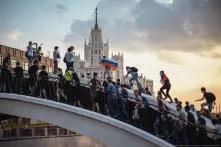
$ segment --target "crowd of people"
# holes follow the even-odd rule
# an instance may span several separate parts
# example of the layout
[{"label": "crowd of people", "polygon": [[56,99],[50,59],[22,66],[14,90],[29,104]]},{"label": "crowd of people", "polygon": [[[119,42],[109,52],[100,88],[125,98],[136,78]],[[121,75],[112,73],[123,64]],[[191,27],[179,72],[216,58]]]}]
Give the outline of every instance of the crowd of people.
[{"label": "crowd of people", "polygon": [[[29,42],[26,53],[29,63],[29,67],[27,75],[25,73],[19,62],[16,63],[16,67],[12,70],[10,60],[10,53],[4,58],[0,76],[0,89],[2,92],[15,93],[33,96],[57,101],[66,103],[107,115],[138,127],[156,135],[174,144],[186,145],[213,144],[220,143],[221,133],[221,124],[220,120],[212,118],[212,122],[215,127],[215,132],[220,134],[214,134],[214,140],[207,136],[206,123],[204,116],[204,112],[196,111],[193,105],[186,101],[184,109],[181,102],[176,97],[173,101],[169,93],[171,86],[170,81],[164,71],[160,71],[160,74],[162,86],[158,92],[157,97],[157,105],[155,106],[151,105],[146,98],[141,94],[152,95],[148,88],[143,88],[138,80],[138,68],[126,66],[127,76],[131,74],[130,84],[128,85],[121,83],[120,79],[113,81],[109,75],[104,81],[100,81],[97,73],[93,73],[93,78],[87,84],[83,85],[80,82],[84,77],[77,74],[74,70],[74,47],[72,46],[68,48],[63,60],[66,64],[66,69],[64,75],[58,64],[58,62],[61,57],[59,51],[59,47],[55,45],[53,54],[54,68],[54,74],[58,75],[55,77],[50,77],[45,65],[40,65],[41,61],[39,57],[35,57],[34,49],[32,47],[32,42]],[[214,94],[206,91],[206,88],[202,87],[203,98],[199,100],[206,99],[206,103],[202,104],[202,110],[205,110],[204,106],[208,105],[208,117],[211,117],[211,111],[216,99]],[[171,103],[175,104],[178,115],[173,115],[169,110],[165,102],[168,97]],[[134,90],[134,97],[130,97],[127,88],[131,88],[134,83],[132,82],[136,82],[138,88]],[[193,117],[195,112],[198,117]]]}]

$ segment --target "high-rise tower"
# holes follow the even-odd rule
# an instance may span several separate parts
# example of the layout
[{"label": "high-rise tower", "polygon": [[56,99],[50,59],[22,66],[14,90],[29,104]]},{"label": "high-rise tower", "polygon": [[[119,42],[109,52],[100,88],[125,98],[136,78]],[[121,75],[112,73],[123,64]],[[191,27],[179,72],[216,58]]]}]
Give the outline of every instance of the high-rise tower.
[{"label": "high-rise tower", "polygon": [[90,34],[89,40],[88,44],[85,38],[85,42],[84,49],[85,55],[85,59],[86,65],[93,67],[101,66],[99,64],[99,62],[100,58],[104,56],[108,57],[109,48],[108,41],[105,43],[103,43],[102,31],[98,24],[98,14],[97,9],[96,7],[95,16],[95,24],[93,28],[92,27]]}]

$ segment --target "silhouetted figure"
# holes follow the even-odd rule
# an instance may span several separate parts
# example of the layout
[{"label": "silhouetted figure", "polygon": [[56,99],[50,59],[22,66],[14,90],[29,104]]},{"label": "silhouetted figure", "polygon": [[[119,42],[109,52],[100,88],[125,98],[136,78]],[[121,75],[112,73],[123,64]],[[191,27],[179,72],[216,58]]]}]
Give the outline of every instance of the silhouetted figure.
[{"label": "silhouetted figure", "polygon": [[59,60],[61,57],[58,49],[60,48],[57,46],[54,47],[53,56],[54,70],[53,71],[55,75],[58,71],[58,64]]},{"label": "silhouetted figure", "polygon": [[31,68],[28,69],[29,79],[29,85],[30,95],[34,96],[32,95],[34,95],[37,84],[37,79],[38,71],[39,67],[38,62],[39,61],[35,60],[33,65],[29,67]]},{"label": "silhouetted figure", "polygon": [[48,82],[49,78],[48,73],[46,70],[46,66],[44,65],[42,65],[41,70],[39,73],[39,78],[38,76],[40,91],[40,97],[47,99],[47,93],[46,92],[48,88],[49,84],[48,85],[49,80]]},{"label": "silhouetted figure", "polygon": [[92,107],[92,111],[95,111],[96,108],[97,112],[100,112],[99,102],[100,94],[101,83],[100,82],[97,78],[97,73],[93,73],[93,77],[91,81],[90,80],[89,84],[91,83],[90,89],[91,91],[91,95]]},{"label": "silhouetted figure", "polygon": [[[169,93],[170,91],[171,86],[169,78],[168,78],[164,72],[165,71],[160,71],[161,80],[160,81],[162,84],[163,85],[160,89],[160,90],[165,97],[165,99],[169,98],[171,103],[172,101],[173,103],[173,101]],[[166,88],[166,95],[163,90],[165,90]]]},{"label": "silhouetted figure", "polygon": [[70,68],[74,69],[74,62],[75,58],[74,60],[75,56],[75,53],[72,51],[74,51],[74,47],[72,46],[71,46],[67,49],[67,53],[65,54],[64,61],[66,64],[66,68],[67,66],[66,70],[70,69]]},{"label": "silhouetted figure", "polygon": [[16,66],[14,70],[15,74],[14,80],[15,84],[14,82],[15,86],[15,89],[16,93],[20,94],[24,93],[22,92],[23,86],[22,84],[23,82],[24,73],[23,75],[23,69],[20,65],[20,62],[16,62]]},{"label": "silhouetted figure", "polygon": [[202,86],[201,91],[203,95],[204,96],[200,99],[196,100],[196,102],[199,101],[201,101],[205,99],[207,101],[205,103],[201,104],[201,109],[202,111],[204,106],[208,106],[208,109],[211,114],[213,107],[214,104],[215,106],[216,96],[211,92],[207,92],[205,87],[203,87]]}]

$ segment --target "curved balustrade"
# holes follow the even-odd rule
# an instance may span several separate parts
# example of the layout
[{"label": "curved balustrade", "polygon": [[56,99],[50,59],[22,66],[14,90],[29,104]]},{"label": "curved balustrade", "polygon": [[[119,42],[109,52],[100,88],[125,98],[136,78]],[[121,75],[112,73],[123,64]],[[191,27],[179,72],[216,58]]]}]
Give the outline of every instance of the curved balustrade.
[{"label": "curved balustrade", "polygon": [[[168,110],[163,110],[166,112],[171,116],[178,118],[176,119],[181,119],[187,123],[185,124],[188,124],[197,128],[204,129],[206,129],[200,126],[196,126],[196,125],[189,122],[184,119],[179,117],[176,113],[176,110],[175,109],[170,107],[171,108],[168,112]],[[147,105],[152,108],[156,110],[156,112],[158,108],[159,108],[157,104],[156,106],[156,99],[152,97],[148,97],[145,95],[141,95],[146,98],[147,101],[142,101]],[[88,104],[90,94],[88,94],[89,92],[89,90],[87,89],[88,90],[87,92],[83,91],[82,93],[86,94],[87,95],[86,98],[87,96],[86,100],[85,97],[80,98],[81,100],[86,102],[87,104],[85,105],[84,103],[84,108],[89,109],[91,108],[90,104]],[[89,88],[90,85],[86,84],[88,83],[84,81],[81,85],[82,88]],[[217,135],[221,135],[221,134],[218,134],[213,131],[207,129],[208,135],[209,133],[211,137],[212,136],[211,134]],[[137,101],[134,97],[132,92],[129,90],[128,89],[129,95],[129,97],[127,98],[134,99],[136,101]],[[56,81],[57,79],[57,77],[55,76],[51,77],[50,78],[51,81]],[[109,117],[106,117],[104,118],[108,120],[112,118]],[[166,103],[167,107],[169,104]],[[85,110],[81,109],[79,109],[83,111]],[[10,114],[9,112],[6,114]],[[150,132],[153,133],[154,135],[154,132]],[[61,105],[64,106],[64,104]],[[66,104],[65,107],[67,107]],[[101,90],[103,90],[102,88]],[[12,93],[11,95],[13,95]],[[30,98],[29,96],[28,98]],[[33,99],[32,97],[31,99]],[[55,98],[54,100],[56,100]],[[77,107],[76,109],[78,109]],[[98,115],[100,115],[99,113]],[[27,92],[26,93],[27,95]]]}]

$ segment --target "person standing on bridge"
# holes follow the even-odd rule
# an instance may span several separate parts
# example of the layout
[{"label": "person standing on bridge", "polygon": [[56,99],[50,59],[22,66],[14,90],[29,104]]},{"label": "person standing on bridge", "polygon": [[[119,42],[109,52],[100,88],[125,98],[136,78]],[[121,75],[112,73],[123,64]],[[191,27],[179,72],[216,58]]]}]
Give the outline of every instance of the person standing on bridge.
[{"label": "person standing on bridge", "polygon": [[97,79],[97,74],[95,71],[93,74],[93,77],[89,83],[89,84],[91,83],[90,89],[91,93],[92,109],[92,111],[95,111],[95,109],[100,113],[99,101],[100,97],[101,85],[100,81]]},{"label": "person standing on bridge", "polygon": [[81,109],[82,106],[80,100],[80,80],[76,72],[73,72],[73,80],[75,81],[74,90],[74,105],[80,107]]},{"label": "person standing on bridge", "polygon": [[56,87],[57,91],[57,99],[59,103],[62,97],[63,98],[67,101],[67,98],[65,94],[64,93],[64,85],[65,79],[63,75],[62,69],[58,68],[58,73],[57,71],[58,77],[57,87],[56,85],[57,89]]},{"label": "person standing on bridge", "polygon": [[12,77],[11,72],[9,68],[9,64],[3,64],[3,66],[1,70],[1,91],[9,93],[13,92],[12,91],[12,85],[11,87],[12,83]]},{"label": "person standing on bridge", "polygon": [[54,72],[55,75],[58,71],[58,64],[59,60],[61,57],[58,49],[60,48],[57,46],[54,47],[53,56],[54,69],[53,73]]},{"label": "person standing on bridge", "polygon": [[70,69],[71,68],[75,69],[74,68],[74,63],[75,53],[72,51],[74,51],[74,47],[72,46],[71,46],[67,49],[67,53],[65,54],[64,61],[66,64],[67,69],[66,70]]},{"label": "person standing on bridge", "polygon": [[39,82],[40,87],[39,85],[40,89],[40,97],[47,99],[47,94],[48,84],[49,86],[48,82],[49,78],[48,73],[46,70],[46,66],[44,65],[42,65],[41,69],[42,67],[42,69],[39,74],[38,80]]},{"label": "person standing on bridge", "polygon": [[[165,71],[160,71],[160,75],[161,79],[160,81],[162,84],[163,85],[160,89],[161,93],[165,96],[165,99],[169,98],[171,103],[173,102],[173,101],[169,93],[171,88],[171,84],[169,79],[165,73],[163,72]],[[165,95],[164,89],[166,89],[166,93]]]},{"label": "person standing on bridge", "polygon": [[34,95],[37,83],[37,78],[39,66],[38,60],[35,60],[33,65],[29,67],[31,68],[28,69],[29,79],[29,85],[30,95],[33,96]]},{"label": "person standing on bridge", "polygon": [[23,69],[20,65],[20,62],[16,62],[16,66],[14,70],[15,74],[14,80],[15,88],[16,93],[21,94],[22,94],[22,90],[23,86],[22,85],[24,74],[23,73]]}]

